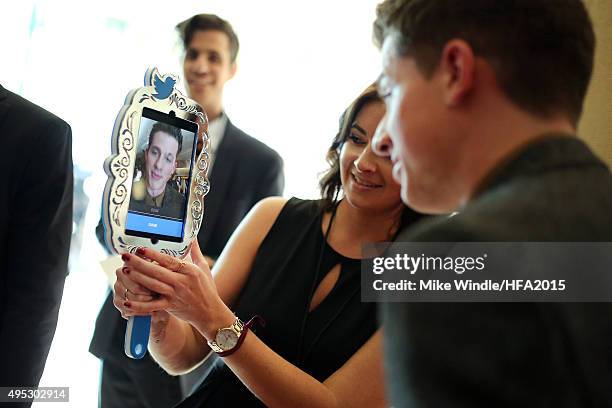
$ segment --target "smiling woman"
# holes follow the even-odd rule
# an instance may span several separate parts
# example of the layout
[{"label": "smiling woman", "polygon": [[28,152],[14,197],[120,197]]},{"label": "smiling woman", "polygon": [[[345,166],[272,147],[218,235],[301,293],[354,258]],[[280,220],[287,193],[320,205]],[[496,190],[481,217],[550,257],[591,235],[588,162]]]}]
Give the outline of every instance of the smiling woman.
[{"label": "smiling woman", "polygon": [[[180,407],[253,406],[322,406],[385,407],[384,381],[382,367],[381,335],[378,329],[375,303],[361,303],[360,290],[361,247],[364,243],[391,241],[399,229],[419,219],[420,215],[402,205],[398,185],[392,180],[390,160],[372,154],[371,139],[384,113],[384,107],[371,85],[343,114],[339,132],[329,150],[330,167],[321,184],[322,200],[271,198],[261,201],[249,214],[235,232],[211,272],[197,245],[191,248],[192,265],[145,248],[132,255],[124,255],[124,267],[117,270],[114,303],[124,317],[153,313],[151,352],[160,365],[173,375],[188,372],[215,352],[219,358],[202,384]],[[249,326],[259,319],[258,315],[267,323],[254,330]],[[150,292],[159,293],[159,297],[151,298]]]},{"label": "smiling woman", "polygon": [[[362,93],[346,110],[340,118],[340,128],[327,153],[327,159],[329,167],[320,180],[320,187],[326,209],[332,208],[333,204],[339,197],[343,196],[358,206],[360,202],[376,206],[378,211],[385,211],[394,206],[396,197],[400,191],[400,186],[391,176],[392,166],[390,159],[379,157],[372,152],[372,139],[378,125],[386,111],[374,85],[370,85]],[[410,223],[411,211],[404,211],[402,223]],[[371,200],[372,194],[383,197]]]},{"label": "smiling woman", "polygon": [[[399,194],[400,189],[398,184],[391,178],[391,165],[390,160],[381,158],[373,153],[370,144],[377,126],[385,111],[384,104],[378,100],[365,105],[357,115],[349,130],[349,135],[341,150],[340,156],[342,185],[344,186],[344,193],[348,200],[356,204],[361,200],[378,203],[383,211],[386,206],[396,206],[396,198]],[[379,196],[379,200],[371,200],[370,194],[375,194]]]}]

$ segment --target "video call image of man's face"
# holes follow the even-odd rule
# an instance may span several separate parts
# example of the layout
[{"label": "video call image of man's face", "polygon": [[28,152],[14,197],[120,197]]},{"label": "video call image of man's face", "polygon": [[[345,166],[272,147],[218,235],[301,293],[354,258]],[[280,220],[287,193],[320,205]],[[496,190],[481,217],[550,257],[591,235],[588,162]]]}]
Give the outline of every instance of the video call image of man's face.
[{"label": "video call image of man's face", "polygon": [[184,215],[189,167],[191,161],[194,137],[194,133],[165,123],[142,117],[140,127],[133,183],[129,208],[128,225],[133,223],[133,215],[137,214],[141,216],[143,223],[135,230],[159,233],[167,232],[165,228],[160,228],[156,221],[152,221],[150,216],[163,219],[182,221]]},{"label": "video call image of man's face", "polygon": [[[168,182],[172,177],[177,166],[177,158],[179,151],[179,142],[174,135],[161,129],[151,133],[149,144],[144,152],[144,175],[141,176],[143,182],[139,183],[134,183],[134,187],[132,193],[133,198],[137,200],[147,199],[151,201],[154,206],[161,207],[161,202]],[[182,137],[179,130],[179,137]]]}]

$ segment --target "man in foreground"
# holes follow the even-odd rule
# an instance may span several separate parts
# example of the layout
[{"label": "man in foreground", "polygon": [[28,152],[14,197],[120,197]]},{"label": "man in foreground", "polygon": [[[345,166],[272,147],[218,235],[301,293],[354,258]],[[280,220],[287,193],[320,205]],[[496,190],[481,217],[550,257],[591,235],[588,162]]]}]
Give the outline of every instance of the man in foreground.
[{"label": "man in foreground", "polygon": [[[386,132],[379,132],[374,148],[394,162],[394,177],[401,183],[403,200],[417,211],[437,213],[460,212],[453,217],[430,221],[400,235],[398,241],[446,242],[479,241],[612,241],[612,177],[608,169],[575,134],[592,70],[595,38],[585,7],[579,0],[387,0],[378,7],[374,36],[382,49],[383,71],[378,86],[387,103]],[[612,307],[606,303],[395,303],[384,306],[386,352],[390,397],[394,406],[607,406],[612,404],[612,349],[608,346],[612,333]]]}]

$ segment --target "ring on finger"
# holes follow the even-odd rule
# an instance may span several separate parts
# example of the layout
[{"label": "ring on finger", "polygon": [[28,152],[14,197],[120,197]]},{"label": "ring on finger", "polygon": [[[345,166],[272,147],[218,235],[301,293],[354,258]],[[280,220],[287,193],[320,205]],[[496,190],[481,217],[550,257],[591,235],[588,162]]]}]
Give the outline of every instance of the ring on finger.
[{"label": "ring on finger", "polygon": [[129,290],[130,289],[126,288],[124,293],[124,297],[126,301],[129,301],[128,296]]},{"label": "ring on finger", "polygon": [[185,266],[186,262],[182,261],[179,261],[179,265],[177,269],[176,270],[177,273],[180,273],[183,267]]}]

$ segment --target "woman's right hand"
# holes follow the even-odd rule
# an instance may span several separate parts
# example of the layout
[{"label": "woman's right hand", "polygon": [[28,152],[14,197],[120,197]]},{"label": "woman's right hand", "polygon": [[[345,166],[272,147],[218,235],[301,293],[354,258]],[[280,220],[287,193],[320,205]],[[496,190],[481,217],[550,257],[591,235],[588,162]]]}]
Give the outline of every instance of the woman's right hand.
[{"label": "woman's right hand", "polygon": [[130,279],[129,274],[129,268],[125,267],[121,267],[116,270],[117,279],[113,288],[114,293],[113,302],[115,307],[120,311],[123,318],[127,319],[132,316],[136,315],[133,310],[131,310],[125,306],[125,303],[132,301],[146,302],[154,300],[158,298],[157,294]]},{"label": "woman's right hand", "polygon": [[[121,316],[126,319],[136,314],[124,305],[125,302],[134,301],[138,301],[145,302],[157,299],[160,296],[130,279],[129,274],[129,270],[126,266],[116,270],[117,279],[113,288],[114,292],[113,302],[116,308],[121,312]],[[171,315],[165,311],[161,310],[152,313],[150,338],[156,342],[160,342],[165,337],[165,330]]]}]

